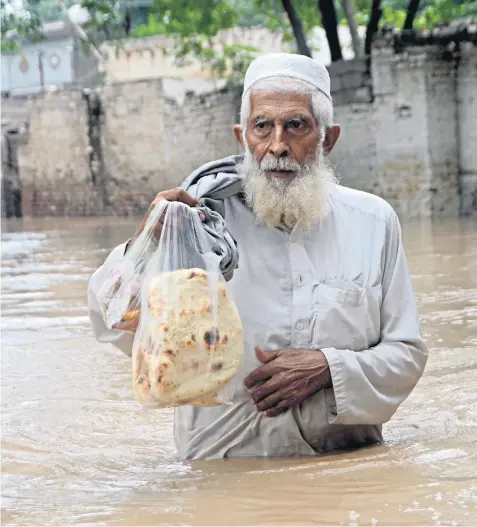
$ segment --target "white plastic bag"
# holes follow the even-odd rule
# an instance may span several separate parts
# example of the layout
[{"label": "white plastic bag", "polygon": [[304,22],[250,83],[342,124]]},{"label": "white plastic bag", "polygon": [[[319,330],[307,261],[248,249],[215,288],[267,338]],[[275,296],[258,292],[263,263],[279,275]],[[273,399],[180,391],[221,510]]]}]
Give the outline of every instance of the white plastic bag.
[{"label": "white plastic bag", "polygon": [[[126,313],[138,313],[137,328],[133,348],[133,385],[136,396],[143,406],[157,408],[185,405],[212,406],[229,403],[235,391],[235,376],[243,355],[242,327],[237,309],[227,289],[219,268],[220,258],[213,251],[197,210],[179,202],[160,202],[152,212],[143,232],[127,252],[122,266],[111,279],[121,282],[115,289],[115,299],[108,302],[109,323],[116,327],[128,322]],[[158,220],[164,224],[158,245],[153,235]]]}]

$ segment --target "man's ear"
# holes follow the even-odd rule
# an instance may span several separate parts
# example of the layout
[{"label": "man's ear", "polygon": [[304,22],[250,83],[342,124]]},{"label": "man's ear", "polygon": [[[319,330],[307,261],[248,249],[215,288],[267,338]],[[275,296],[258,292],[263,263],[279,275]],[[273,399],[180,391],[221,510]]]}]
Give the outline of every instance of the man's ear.
[{"label": "man's ear", "polygon": [[334,125],[328,128],[327,127],[325,138],[323,145],[325,155],[328,155],[333,149],[340,136],[341,129],[339,125]]},{"label": "man's ear", "polygon": [[234,124],[233,130],[236,138],[239,144],[245,149],[245,144],[242,132],[242,128],[240,125],[236,124],[235,126]]}]

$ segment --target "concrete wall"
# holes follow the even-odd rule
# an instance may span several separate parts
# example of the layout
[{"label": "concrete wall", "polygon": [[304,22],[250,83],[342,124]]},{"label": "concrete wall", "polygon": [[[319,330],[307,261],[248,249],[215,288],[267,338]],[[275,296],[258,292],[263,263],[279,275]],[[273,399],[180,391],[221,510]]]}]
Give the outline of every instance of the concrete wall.
[{"label": "concrete wall", "polygon": [[2,82],[1,91],[25,91],[41,86],[41,76],[40,59],[43,70],[43,78],[44,86],[61,86],[73,83],[74,75],[72,56],[74,42],[73,38],[64,38],[60,40],[48,41],[24,46],[21,54],[1,54]]},{"label": "concrete wall", "polygon": [[[135,82],[106,85],[99,95],[100,107],[96,112],[79,92],[57,92],[31,101],[27,144],[19,149],[21,179],[25,187],[25,213],[34,215],[55,214],[140,214],[160,190],[178,185],[191,171],[204,162],[239,152],[231,128],[238,119],[241,91],[224,88],[209,92],[193,93],[181,88],[179,80],[149,79]],[[414,48],[397,55],[387,47],[374,51],[371,72],[366,61],[332,65],[331,71],[336,120],[342,127],[342,135],[331,158],[341,178],[342,184],[378,194],[388,200],[401,216],[412,217],[442,216],[477,213],[477,162],[475,147],[477,114],[476,79],[477,53],[475,47],[447,61],[437,49]]]},{"label": "concrete wall", "polygon": [[457,134],[459,149],[459,168],[460,176],[461,214],[473,214],[477,209],[477,92],[477,54],[472,46],[463,45],[459,62],[458,63],[457,88]]},{"label": "concrete wall", "polygon": [[[125,82],[145,79],[175,77],[190,78],[196,79],[210,77],[210,72],[201,62],[188,59],[186,64],[176,62],[172,52],[173,42],[170,38],[158,35],[152,37],[137,39],[129,39],[123,42],[119,49],[117,42],[107,42],[103,44],[102,49],[106,57],[105,64],[105,76],[106,82]],[[256,27],[250,28],[237,27],[219,32],[213,40],[217,50],[221,50],[223,44],[229,45],[238,44],[249,46],[256,49],[259,54],[264,53],[284,51],[296,52],[294,41],[285,39],[282,31],[271,31],[265,28]],[[308,36],[308,42],[313,58],[326,65],[330,64],[331,57],[325,31],[320,27],[315,27]],[[346,24],[337,26],[344,59],[349,60],[354,58],[349,28]],[[358,30],[360,37],[364,41],[366,26],[359,26]]]},{"label": "concrete wall", "polygon": [[[232,132],[238,106],[236,91],[224,89],[210,93],[188,94],[179,99],[164,90],[164,82],[159,79],[107,85],[98,95],[100,108],[94,106],[95,92],[88,99],[77,90],[49,93],[31,100],[28,106],[28,128],[24,144],[18,150],[20,176],[23,187],[24,214],[28,216],[63,215],[92,215],[105,214],[134,215],[142,213],[159,191],[177,186],[198,165],[214,158],[224,157],[238,150]],[[175,86],[169,83],[169,90]]]},{"label": "concrete wall", "polygon": [[[176,61],[172,52],[175,43],[171,38],[163,36],[154,36],[146,38],[126,40],[120,50],[116,42],[103,44],[102,51],[105,56],[105,75],[107,83],[125,82],[137,80],[169,77],[198,78],[210,77],[210,71],[205,68],[203,64],[196,60],[190,59],[180,64]],[[240,44],[252,47],[263,52],[290,51],[290,45],[283,42],[283,34],[279,32],[271,32],[264,28],[241,28],[237,27],[219,32],[213,40],[216,47],[219,51],[223,44],[227,45]]]},{"label": "concrete wall", "polygon": [[[388,48],[374,50],[370,83],[363,72],[360,86],[357,66],[354,71],[345,72],[346,63],[342,64],[338,82],[331,76],[338,92],[334,96],[336,121],[342,125],[342,136],[331,158],[339,173],[343,184],[375,193],[387,199],[400,215],[408,217],[444,216],[455,215],[460,209],[463,214],[477,213],[477,161],[473,144],[477,114],[476,66],[477,54],[475,47],[468,49],[463,57],[449,57],[437,48],[412,48],[398,55]],[[371,102],[357,102],[368,97],[366,90],[370,84],[372,89]]]},{"label": "concrete wall", "polygon": [[171,97],[166,97],[164,111],[164,145],[162,162],[166,169],[165,185],[170,187],[176,185],[184,179],[189,173],[202,164],[214,159],[218,159],[234,153],[239,153],[240,148],[231,129],[238,121],[238,112],[241,93],[225,88],[216,92],[199,95],[189,94],[182,103]]},{"label": "concrete wall", "polygon": [[29,123],[25,145],[21,145],[18,149],[20,178],[23,188],[23,212],[25,216],[70,215],[94,215],[99,208],[100,196],[92,186],[92,177],[90,161],[90,147],[88,133],[88,118],[85,101],[80,91],[52,92],[39,99],[34,99],[30,104]]}]

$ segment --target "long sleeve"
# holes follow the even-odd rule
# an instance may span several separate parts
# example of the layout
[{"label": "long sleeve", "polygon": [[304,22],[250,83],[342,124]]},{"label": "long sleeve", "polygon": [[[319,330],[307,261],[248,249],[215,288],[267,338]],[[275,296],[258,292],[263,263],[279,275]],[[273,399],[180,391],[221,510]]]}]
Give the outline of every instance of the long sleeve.
[{"label": "long sleeve", "polygon": [[322,349],[329,364],[334,389],[326,391],[329,423],[349,425],[375,425],[385,423],[390,419],[404,400],[408,397],[422,375],[427,361],[428,351],[421,337],[420,327],[415,299],[401,238],[401,230],[397,216],[392,212],[387,218],[382,287],[383,295],[381,307],[381,332],[379,344],[372,348],[358,352],[352,350],[329,348]]},{"label": "long sleeve", "polygon": [[111,269],[122,257],[125,251],[126,243],[124,243],[115,248],[110,254],[102,266],[97,269],[90,279],[88,286],[88,305],[89,315],[94,335],[99,342],[106,343],[110,343],[127,355],[131,357],[134,334],[108,329],[104,322],[101,312],[99,301],[97,296],[106,277]]}]

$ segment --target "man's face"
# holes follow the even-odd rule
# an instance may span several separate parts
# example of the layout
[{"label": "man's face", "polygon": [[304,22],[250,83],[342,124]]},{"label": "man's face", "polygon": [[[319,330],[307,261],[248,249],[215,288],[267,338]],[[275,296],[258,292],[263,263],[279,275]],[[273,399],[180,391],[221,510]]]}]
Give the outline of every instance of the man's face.
[{"label": "man's face", "polygon": [[243,175],[245,196],[249,205],[254,211],[258,219],[262,221],[269,227],[284,227],[292,229],[298,226],[308,228],[326,214],[330,183],[335,183],[335,177],[331,168],[326,163],[323,155],[332,149],[327,147],[327,141],[332,148],[339,135],[339,127],[335,126],[327,130],[325,137],[321,141],[319,125],[313,115],[310,96],[293,93],[256,92],[251,95],[251,112],[244,140],[242,129],[238,125],[233,128],[237,138],[246,151],[243,160],[237,167],[237,172]]},{"label": "man's face", "polygon": [[[288,181],[292,180],[297,174],[298,165],[302,165],[314,157],[320,140],[318,127],[312,112],[310,96],[306,95],[289,93],[275,93],[257,92],[251,94],[251,112],[246,133],[246,143],[255,156],[258,162],[262,164],[267,177]],[[272,161],[273,157],[282,160],[277,163]],[[270,158],[271,162],[267,163]]]}]

